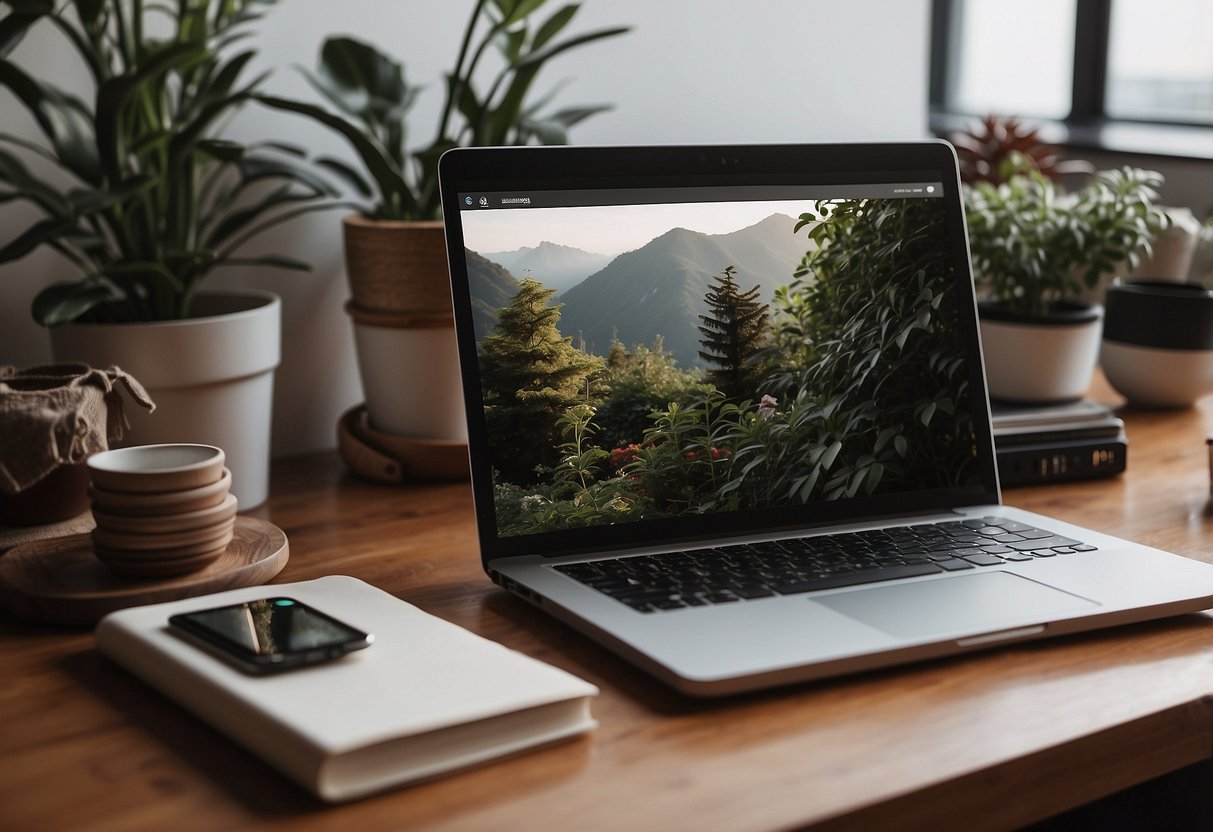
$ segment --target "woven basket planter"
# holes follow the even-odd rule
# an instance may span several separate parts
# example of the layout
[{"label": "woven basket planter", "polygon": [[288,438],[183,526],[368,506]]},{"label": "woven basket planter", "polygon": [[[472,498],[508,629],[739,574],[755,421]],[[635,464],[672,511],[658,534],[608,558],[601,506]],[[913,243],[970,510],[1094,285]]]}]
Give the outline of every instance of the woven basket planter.
[{"label": "woven basket planter", "polygon": [[353,321],[361,376],[370,422],[379,431],[400,436],[428,439],[466,440],[466,433],[443,224],[438,221],[375,221],[356,214],[344,219],[345,255],[352,297],[346,308]]}]

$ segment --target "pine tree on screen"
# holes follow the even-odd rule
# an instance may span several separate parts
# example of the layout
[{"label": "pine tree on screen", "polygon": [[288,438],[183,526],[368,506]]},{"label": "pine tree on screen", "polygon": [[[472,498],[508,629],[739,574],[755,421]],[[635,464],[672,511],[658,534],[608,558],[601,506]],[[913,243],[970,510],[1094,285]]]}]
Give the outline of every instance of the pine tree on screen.
[{"label": "pine tree on screen", "polygon": [[736,279],[736,269],[731,265],[713,279],[714,283],[705,296],[710,314],[700,316],[701,349],[698,354],[709,366],[708,377],[731,400],[757,399],[757,386],[763,375],[756,356],[768,339],[768,305],[757,302],[759,289],[757,285],[746,291],[741,291]]}]

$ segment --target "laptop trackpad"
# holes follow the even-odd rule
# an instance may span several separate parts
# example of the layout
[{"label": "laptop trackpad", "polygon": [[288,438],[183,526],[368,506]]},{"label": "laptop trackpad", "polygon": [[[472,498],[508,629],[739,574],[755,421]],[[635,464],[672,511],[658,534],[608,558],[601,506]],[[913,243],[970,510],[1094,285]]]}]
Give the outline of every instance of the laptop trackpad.
[{"label": "laptop trackpad", "polygon": [[897,637],[916,637],[952,632],[967,634],[978,633],[1012,623],[1029,622],[1044,623],[1062,614],[1099,605],[1094,602],[1014,574],[996,571],[930,581],[896,584],[846,592],[815,598],[815,602]]}]

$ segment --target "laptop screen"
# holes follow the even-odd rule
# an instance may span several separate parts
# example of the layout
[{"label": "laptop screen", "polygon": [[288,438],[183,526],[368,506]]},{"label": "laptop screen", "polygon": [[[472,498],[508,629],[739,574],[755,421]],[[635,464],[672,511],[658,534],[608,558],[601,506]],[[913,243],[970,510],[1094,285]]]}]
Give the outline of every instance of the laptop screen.
[{"label": "laptop screen", "polygon": [[[459,176],[460,159],[444,161],[444,197],[481,539],[493,552],[554,554],[785,528],[997,501],[968,267],[954,173],[945,168],[790,165],[785,172],[745,170],[753,149],[740,149],[730,170],[680,172],[676,163],[646,174],[644,149],[561,149],[560,164],[527,170],[553,149],[497,150],[499,174]],[[820,164],[822,148],[804,147],[799,152]]]}]

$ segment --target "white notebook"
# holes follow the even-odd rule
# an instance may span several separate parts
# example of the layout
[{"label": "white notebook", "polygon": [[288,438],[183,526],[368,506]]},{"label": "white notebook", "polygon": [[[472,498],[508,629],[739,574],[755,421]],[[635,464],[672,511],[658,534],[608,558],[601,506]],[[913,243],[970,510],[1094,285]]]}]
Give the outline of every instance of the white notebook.
[{"label": "white notebook", "polygon": [[[105,654],[323,798],[340,802],[578,734],[596,727],[589,706],[598,689],[575,676],[483,638],[421,610],[359,580],[341,575],[310,581],[239,589],[186,600],[127,609],[107,615],[97,626],[96,645]],[[166,622],[172,614],[273,596],[290,596],[374,635],[373,645],[336,661],[267,676],[248,675],[173,633]]]}]

